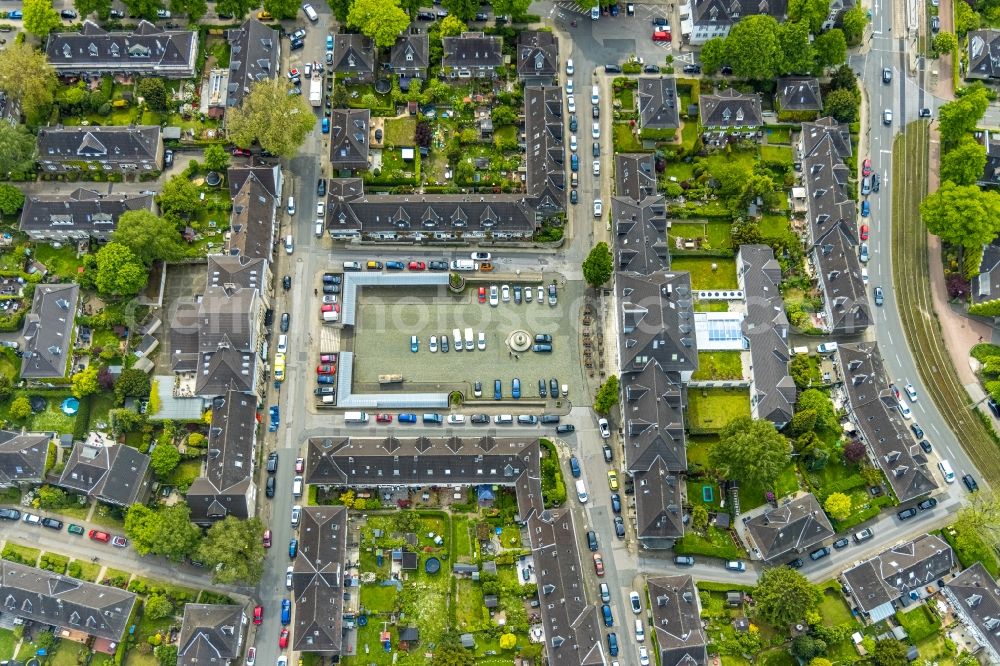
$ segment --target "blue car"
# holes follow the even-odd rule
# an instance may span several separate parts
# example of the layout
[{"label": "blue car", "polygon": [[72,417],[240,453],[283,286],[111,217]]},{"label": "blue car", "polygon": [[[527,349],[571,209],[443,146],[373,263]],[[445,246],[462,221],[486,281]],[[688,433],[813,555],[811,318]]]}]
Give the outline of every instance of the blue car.
[{"label": "blue car", "polygon": [[579,170],[579,159],[576,153],[571,155],[571,170],[575,172]]},{"label": "blue car", "polygon": [[290,622],[290,618],[291,604],[289,599],[283,599],[281,606],[281,625],[288,625]]},{"label": "blue car", "polygon": [[500,379],[496,379],[494,386],[494,400],[502,400],[502,384]]},{"label": "blue car", "polygon": [[333,50],[334,46],[334,43],[332,35],[327,35],[326,40],[326,49],[329,50]]},{"label": "blue car", "polygon": [[619,647],[616,633],[612,632],[607,635],[607,638],[610,656],[618,656],[619,651]]},{"label": "blue car", "polygon": [[297,548],[298,544],[297,539],[294,538],[289,541],[289,556],[294,559],[297,555]]},{"label": "blue car", "polygon": [[412,335],[410,341],[410,349],[412,353],[417,353],[419,349],[419,341],[417,335]]},{"label": "blue car", "polygon": [[611,607],[607,604],[602,604],[602,614],[604,623],[606,627],[612,627],[614,623]]},{"label": "blue car", "polygon": [[861,213],[862,217],[868,217],[870,214],[870,205],[868,201],[862,201]]},{"label": "blue car", "polygon": [[334,375],[318,375],[317,378],[317,384],[335,384],[335,379]]},{"label": "blue car", "polygon": [[23,17],[22,11],[18,10],[14,10],[7,13],[7,19],[22,19]]},{"label": "blue car", "polygon": [[269,429],[270,432],[276,432],[279,426],[280,422],[280,415],[278,406],[271,406],[269,409],[270,420]]},{"label": "blue car", "polygon": [[398,416],[398,423],[417,423],[417,415],[414,413],[403,413]]},{"label": "blue car", "polygon": [[518,400],[521,396],[521,389],[520,382],[519,378],[514,378],[512,381],[512,397]]},{"label": "blue car", "polygon": [[403,262],[399,261],[389,261],[385,263],[386,269],[391,270],[405,270],[406,266]]},{"label": "blue car", "polygon": [[324,117],[321,122],[322,133],[327,134],[329,133],[329,118]]}]

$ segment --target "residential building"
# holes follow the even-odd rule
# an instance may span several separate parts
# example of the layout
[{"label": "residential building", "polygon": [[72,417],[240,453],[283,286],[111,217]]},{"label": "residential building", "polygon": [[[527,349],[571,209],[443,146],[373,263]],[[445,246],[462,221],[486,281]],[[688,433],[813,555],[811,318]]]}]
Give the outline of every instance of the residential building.
[{"label": "residential building", "polygon": [[20,100],[9,95],[6,92],[0,91],[0,118],[15,127],[20,121],[22,114]]},{"label": "residential building", "polygon": [[978,185],[985,187],[1000,187],[1000,133],[989,130],[977,130],[975,135],[981,144],[985,147],[987,158],[983,174],[977,182]]},{"label": "residential building", "polygon": [[526,153],[525,162],[526,173],[525,184],[531,207],[542,217],[551,217],[565,212],[567,193],[563,115],[562,88],[529,86],[524,89]]},{"label": "residential building", "polygon": [[967,47],[968,63],[965,73],[965,79],[994,80],[1000,78],[1000,30],[988,28],[968,32]]},{"label": "residential building", "polygon": [[761,101],[757,93],[746,94],[730,88],[715,94],[701,94],[700,99],[700,124],[702,128],[712,130],[738,129],[756,129],[763,124]]},{"label": "residential building", "polygon": [[243,606],[232,604],[199,604],[189,603],[184,606],[182,623],[178,643],[177,666],[227,666],[243,656],[243,641],[248,623],[248,618]]},{"label": "residential building", "polygon": [[680,128],[680,123],[676,82],[674,77],[659,76],[655,77],[647,76],[639,76],[637,89],[639,125],[643,130],[670,130]]},{"label": "residential building", "polygon": [[369,145],[370,109],[334,109],[330,119],[330,160],[334,170],[367,170],[369,166]]},{"label": "residential building", "polygon": [[131,447],[117,443],[113,437],[97,432],[91,432],[86,441],[76,443],[58,481],[58,485],[69,490],[109,504],[126,507],[145,500],[149,491],[149,456]]},{"label": "residential building", "polygon": [[863,562],[843,572],[842,577],[855,606],[865,620],[874,623],[895,615],[898,602],[905,596],[904,606],[930,595],[926,588],[950,572],[957,562],[951,547],[943,538],[937,535],[925,534],[911,541],[896,545]]},{"label": "residential building", "polygon": [[754,556],[770,563],[783,563],[776,560],[790,560],[820,545],[825,540],[835,536],[831,523],[813,493],[798,493],[795,497],[783,499],[777,507],[770,508],[746,521],[746,532],[749,537],[748,547]]},{"label": "residential building", "polygon": [[667,373],[677,373],[685,383],[698,366],[697,344],[694,332],[693,305],[689,273],[659,272],[647,275],[618,272],[615,284],[620,313],[619,365],[622,373],[642,370],[651,361],[655,361]]},{"label": "residential building", "polygon": [[195,76],[198,48],[198,33],[194,31],[168,30],[141,19],[134,30],[109,32],[90,19],[84,19],[81,32],[58,32],[49,34],[46,44],[46,58],[57,74],[64,77],[96,78],[104,76],[157,77],[169,79],[187,79]]},{"label": "residential building", "polygon": [[270,302],[271,271],[269,262],[265,258],[251,259],[241,255],[208,255],[208,285],[222,287],[226,285],[232,285],[257,291],[266,305]]},{"label": "residential building", "polygon": [[966,630],[980,646],[987,662],[993,664],[1000,663],[1000,587],[981,562],[977,561],[968,568],[957,575],[944,586],[943,593],[950,603],[953,610],[964,626]]},{"label": "residential building", "polygon": [[782,112],[804,113],[813,112],[818,113],[823,110],[822,96],[819,81],[816,77],[786,77],[778,79],[776,96],[775,100],[777,108]]},{"label": "residential building", "polygon": [[1000,246],[990,244],[984,246],[982,258],[980,262],[979,273],[971,282],[972,300],[974,305],[984,304],[1000,299]]},{"label": "residential building", "polygon": [[86,170],[123,173],[159,171],[162,167],[164,150],[161,128],[157,126],[53,126],[38,130],[38,149],[37,160],[41,169],[52,174]]},{"label": "residential building", "polygon": [[871,310],[861,272],[856,216],[856,204],[848,194],[851,170],[842,161],[851,144],[844,145],[844,130],[829,118],[803,125],[800,153],[803,157],[802,172],[806,195],[811,251],[810,258],[824,295],[823,311],[818,322],[826,331],[836,334],[860,333],[871,325]]},{"label": "residential building", "polygon": [[770,420],[779,430],[789,423],[795,410],[797,389],[789,371],[790,354],[789,345],[789,326],[780,289],[781,283],[781,269],[771,247],[764,245],[741,245],[737,255],[737,277],[739,288],[743,291],[746,304],[746,314],[741,324],[745,349],[749,349],[751,361],[750,366],[751,385],[750,390],[751,415],[755,418]]},{"label": "residential building", "polygon": [[504,64],[502,52],[502,38],[497,36],[487,36],[482,32],[473,32],[469,31],[457,36],[442,38],[444,53],[442,61],[442,73],[449,78],[495,78],[497,74],[496,70]]},{"label": "residential building", "polygon": [[26,197],[20,220],[20,230],[36,241],[74,242],[92,239],[99,242],[107,241],[116,228],[118,220],[123,213],[135,210],[154,211],[154,195],[150,193],[116,193],[103,195],[94,190],[81,187],[69,193],[55,194],[31,194]]},{"label": "residential building", "polygon": [[[232,207],[230,218],[230,229],[226,237],[223,250],[227,255],[253,259],[273,260],[278,225],[277,212],[281,205],[280,185],[281,181],[279,167],[234,168],[229,170]],[[239,187],[234,191],[233,178],[239,178]],[[279,186],[274,189],[275,182]]]},{"label": "residential building", "polygon": [[552,31],[526,30],[519,34],[516,48],[517,58],[517,73],[520,80],[527,86],[542,86],[551,85],[558,78],[559,62],[559,48],[558,39]]},{"label": "residential building", "polygon": [[927,495],[938,488],[929,468],[928,459],[908,430],[898,409],[898,402],[886,373],[877,344],[873,343],[840,344],[837,353],[847,399],[848,415],[855,424],[857,437],[867,445],[870,459],[884,472],[900,503],[906,502]]},{"label": "residential building", "polygon": [[662,666],[705,666],[709,663],[707,651],[708,641],[702,623],[699,593],[691,576],[686,575],[650,577],[647,583],[652,621],[659,653],[658,663]]},{"label": "residential building", "polygon": [[283,176],[280,166],[276,164],[272,166],[255,164],[250,166],[233,166],[228,169],[227,178],[229,185],[230,196],[235,199],[245,187],[248,180],[254,180],[258,181],[267,194],[278,202],[282,200]]},{"label": "residential building", "polygon": [[224,104],[226,108],[238,107],[255,83],[281,76],[281,42],[278,30],[269,27],[250,17],[239,28],[227,30],[227,38],[230,48],[230,63]]},{"label": "residential building", "polygon": [[849,128],[847,124],[840,123],[831,117],[823,117],[813,122],[803,123],[798,147],[798,159],[802,160],[818,151],[821,143],[823,150],[830,150],[842,161],[846,161],[853,153]]},{"label": "residential building", "polygon": [[51,433],[22,433],[4,430],[0,430],[0,488],[15,487],[23,483],[40,483],[44,477],[49,444],[52,438]]},{"label": "residential building", "polygon": [[833,28],[841,26],[844,13],[855,6],[855,0],[831,0],[828,15],[821,28],[821,33]]},{"label": "residential building", "polygon": [[212,419],[206,444],[208,455],[204,476],[198,477],[191,485],[187,495],[187,503],[191,510],[191,521],[200,525],[209,525],[230,516],[245,520],[255,515],[257,488],[254,478],[257,422],[256,415],[257,397],[231,390],[222,397],[214,398],[212,406]]},{"label": "residential building", "polygon": [[27,380],[61,378],[67,376],[69,361],[72,355],[74,335],[74,323],[79,295],[79,285],[72,283],[62,284],[38,284],[35,289],[31,309],[26,316],[21,334],[24,341],[20,377]]},{"label": "residential building", "polygon": [[746,16],[757,15],[770,15],[782,23],[787,13],[787,0],[695,0],[691,3],[694,10],[692,16],[693,28],[691,34],[690,43],[696,45],[705,44],[709,39],[727,37],[733,25]]},{"label": "residential building", "polygon": [[[615,236],[614,253],[616,258],[615,271],[648,275],[669,269],[670,263],[669,249],[667,245],[667,209],[665,196],[654,194],[637,201],[628,196],[616,196],[612,198],[611,212]],[[620,165],[623,161],[616,154],[616,162]]]},{"label": "residential building", "polygon": [[307,507],[302,510],[299,531],[299,553],[293,562],[292,588],[295,610],[291,644],[293,650],[335,657],[343,652],[343,605],[348,586],[345,567],[348,536],[346,508],[341,506]]},{"label": "residential building", "polygon": [[429,39],[427,33],[416,33],[408,32],[399,36],[390,53],[390,67],[392,72],[398,75],[401,79],[425,79],[427,75],[427,69],[429,65]]},{"label": "residential building", "polygon": [[373,40],[363,35],[339,33],[334,35],[333,61],[331,66],[337,77],[338,82],[351,83],[371,83],[374,79],[376,53]]},{"label": "residential building", "polygon": [[136,594],[118,588],[86,582],[67,576],[5,560],[0,560],[0,596],[3,613],[35,623],[41,627],[55,627],[54,636],[83,643],[88,641],[94,650],[113,655],[130,624],[137,600]]},{"label": "residential building", "polygon": [[615,162],[615,192],[618,197],[625,197],[634,202],[640,202],[648,196],[653,196],[657,194],[657,180],[653,153],[619,153],[614,154]]}]

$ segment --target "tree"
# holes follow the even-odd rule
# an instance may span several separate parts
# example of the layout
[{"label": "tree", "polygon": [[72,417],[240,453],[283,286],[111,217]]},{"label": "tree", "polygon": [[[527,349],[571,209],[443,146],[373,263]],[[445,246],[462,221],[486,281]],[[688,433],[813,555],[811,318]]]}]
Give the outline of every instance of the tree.
[{"label": "tree", "polygon": [[219,0],[216,4],[216,11],[219,13],[232,15],[236,21],[241,21],[245,19],[248,13],[258,5],[257,0]]},{"label": "tree", "polygon": [[276,155],[288,157],[296,153],[308,133],[314,129],[316,120],[311,108],[301,95],[288,95],[289,84],[284,76],[273,79],[269,79],[255,83],[239,108],[227,110],[227,125],[231,140],[239,146],[248,148],[256,139],[262,148]]},{"label": "tree", "polygon": [[765,569],[762,573],[752,595],[757,603],[757,615],[774,627],[785,627],[795,622],[801,622],[809,612],[817,608],[822,600],[823,596],[821,591],[796,570],[789,567],[783,566]]},{"label": "tree", "polygon": [[141,96],[150,109],[159,111],[163,111],[167,109],[167,93],[165,84],[162,78],[147,77],[140,80],[137,85],[136,91],[138,96]]},{"label": "tree", "polygon": [[[48,62],[44,51],[36,51],[30,44],[15,41],[0,52],[0,89],[11,97],[20,101],[23,114],[30,119],[45,110],[52,104],[58,83],[54,70]],[[0,144],[7,144],[7,137],[0,137]]]},{"label": "tree", "polygon": [[231,160],[230,154],[222,145],[214,144],[207,147],[204,152],[204,164],[206,168],[212,171],[223,172],[227,170]]},{"label": "tree", "polygon": [[709,522],[709,514],[707,509],[704,504],[698,503],[693,506],[691,513],[691,518],[692,528],[699,532],[703,532],[708,528]]},{"label": "tree", "polygon": [[786,438],[779,433],[771,422],[766,420],[757,420],[744,416],[730,421],[722,430],[720,440],[711,450],[710,461],[724,479],[735,479],[752,484],[758,484],[767,490],[790,460],[790,446]]},{"label": "tree", "polygon": [[853,506],[850,496],[840,492],[834,492],[828,496],[824,503],[824,508],[827,513],[836,520],[840,521],[846,519],[851,513]]},{"label": "tree", "polygon": [[940,167],[940,176],[942,181],[951,181],[957,185],[973,185],[982,177],[987,159],[986,148],[970,135],[965,135],[960,140],[957,146],[942,155]]},{"label": "tree", "polygon": [[102,21],[106,21],[109,17],[112,6],[111,0],[74,0],[74,6],[81,17],[86,17],[92,14],[96,14]]},{"label": "tree", "polygon": [[192,23],[196,22],[207,13],[207,0],[169,0],[169,6],[172,13],[179,14],[186,14]]},{"label": "tree", "polygon": [[845,89],[837,89],[832,91],[825,96],[825,114],[834,117],[837,121],[849,123],[857,121],[859,109],[859,97],[856,91]]},{"label": "tree", "polygon": [[0,401],[7,401],[13,394],[13,384],[10,377],[5,374],[0,375]]},{"label": "tree", "polygon": [[781,72],[785,74],[807,74],[812,70],[814,57],[812,45],[810,43],[810,34],[808,25],[804,22],[786,22],[778,26],[778,36],[782,55]]},{"label": "tree", "polygon": [[590,286],[596,288],[606,283],[611,277],[613,270],[613,256],[606,242],[599,242],[590,252],[582,265],[583,274],[585,279]]},{"label": "tree", "polygon": [[814,411],[817,416],[816,426],[830,430],[838,430],[838,422],[831,399],[826,393],[817,389],[809,389],[802,392],[799,396],[797,402],[797,409]]},{"label": "tree", "polygon": [[463,647],[459,641],[457,632],[453,630],[448,630],[442,637],[435,647],[432,662],[432,666],[474,666],[475,659],[471,651]]},{"label": "tree", "polygon": [[765,14],[758,14],[744,18],[731,28],[730,34],[726,39],[726,51],[727,61],[733,68],[733,72],[736,77],[757,81],[773,79],[780,70],[782,58],[778,36],[778,22],[772,17]]},{"label": "tree", "polygon": [[1000,496],[989,490],[982,490],[967,497],[964,505],[959,511],[954,527],[959,534],[966,534],[975,535],[986,544],[995,549],[1000,545]]},{"label": "tree", "polygon": [[0,211],[5,215],[13,215],[22,209],[25,198],[24,194],[16,187],[7,183],[0,183]]},{"label": "tree", "polygon": [[263,0],[263,6],[264,10],[270,13],[276,20],[287,19],[291,19],[295,17],[298,11],[300,5],[297,0]]},{"label": "tree", "polygon": [[831,76],[830,84],[832,90],[845,89],[854,92],[858,91],[857,76],[848,64],[845,63],[836,69]]},{"label": "tree", "polygon": [[513,650],[517,643],[517,639],[515,635],[511,633],[503,633],[500,638],[500,648],[503,650]]},{"label": "tree", "polygon": [[504,105],[500,105],[493,108],[491,112],[491,118],[495,127],[507,126],[516,124],[518,120],[518,115],[516,111],[509,106]]},{"label": "tree", "polygon": [[954,53],[958,47],[958,41],[956,36],[950,32],[939,32],[934,38],[932,44],[933,51],[938,55],[942,55]]},{"label": "tree", "polygon": [[116,398],[119,403],[124,402],[124,398],[129,397],[145,397],[149,395],[151,390],[151,382],[149,376],[143,371],[134,368],[130,368],[122,371],[115,383],[114,389]]},{"label": "tree", "polygon": [[854,6],[845,12],[842,19],[842,27],[845,37],[850,45],[854,46],[858,45],[863,37],[868,20],[865,12],[859,3]]},{"label": "tree", "polygon": [[151,20],[155,20],[157,11],[164,8],[162,0],[123,0],[130,16],[138,18],[143,18]]},{"label": "tree", "polygon": [[599,414],[606,415],[619,403],[619,381],[617,375],[610,375],[600,386],[595,397],[593,409]]},{"label": "tree", "polygon": [[463,21],[453,14],[450,14],[440,22],[440,37],[445,37],[458,36],[467,30],[467,26]]},{"label": "tree", "polygon": [[816,60],[817,69],[821,70],[838,65],[845,62],[847,57],[847,43],[844,33],[840,29],[834,28],[816,37],[813,44]]},{"label": "tree", "polygon": [[[907,650],[903,643],[894,639],[885,639],[878,641],[872,654],[872,663],[876,666],[907,666],[909,662],[907,658]],[[965,3],[956,3],[960,5]]]},{"label": "tree", "polygon": [[110,242],[97,252],[95,257],[97,268],[94,283],[100,293],[113,296],[128,296],[136,294],[145,287],[148,279],[148,273],[146,268],[127,246],[115,242]]},{"label": "tree", "polygon": [[829,0],[789,0],[787,12],[789,21],[801,21],[806,24],[810,32],[817,34],[819,33],[830,12],[830,5]]},{"label": "tree", "polygon": [[[815,657],[809,662],[809,666],[833,666],[832,662],[826,658],[820,657]],[[978,660],[977,663],[978,666]]]},{"label": "tree", "polygon": [[160,645],[155,647],[154,652],[158,662],[158,666],[176,666],[178,653],[178,648],[176,644],[170,644],[166,645]]},{"label": "tree", "polygon": [[20,395],[11,402],[9,413],[12,419],[20,421],[28,418],[32,412],[30,401],[26,395]]},{"label": "tree", "polygon": [[150,455],[150,466],[154,472],[161,478],[166,478],[177,466],[180,460],[180,454],[177,448],[173,444],[167,443],[159,443],[153,450]]},{"label": "tree", "polygon": [[71,379],[73,395],[77,398],[81,398],[95,393],[99,390],[98,377],[98,366],[92,362],[84,369],[72,375]]},{"label": "tree", "polygon": [[13,126],[3,121],[0,125],[0,174],[29,172],[34,165],[36,139],[26,129],[23,125]]},{"label": "tree", "polygon": [[346,23],[347,16],[350,6],[350,0],[327,0],[328,5],[339,23],[344,24]]},{"label": "tree", "polygon": [[726,39],[718,37],[709,40],[702,46],[702,50],[700,56],[700,60],[703,72],[707,75],[715,74],[726,62]]},{"label": "tree", "polygon": [[962,138],[973,131],[983,116],[989,104],[989,100],[985,89],[981,87],[976,87],[957,99],[941,106],[938,112],[938,122],[943,151],[947,151],[958,145]]},{"label": "tree", "polygon": [[[118,225],[112,236],[112,241],[123,245],[130,249],[135,257],[147,266],[157,261],[173,261],[182,258],[186,253],[175,224],[171,221],[158,216],[147,210],[135,210],[126,212],[120,216]],[[160,196],[161,207],[166,196],[169,210],[175,199],[179,202],[188,195],[170,187],[169,183]]]},{"label": "tree", "polygon": [[479,0],[442,0],[442,4],[449,12],[449,16],[455,16],[462,21],[471,21],[479,10]]},{"label": "tree", "polygon": [[172,614],[174,609],[173,605],[167,597],[161,594],[150,594],[147,598],[143,608],[145,616],[151,619],[160,619],[168,616]]},{"label": "tree", "polygon": [[135,504],[129,507],[125,519],[125,533],[132,541],[132,545],[140,555],[161,555],[175,562],[180,561],[195,552],[201,537],[201,530],[190,521],[190,509],[185,503],[179,503],[156,511],[143,504]]},{"label": "tree", "polygon": [[53,8],[51,0],[23,0],[23,25],[26,31],[44,40],[50,32],[54,31],[62,25],[61,19],[58,12]]},{"label": "tree", "polygon": [[531,0],[494,0],[491,4],[495,15],[507,15],[512,17],[515,21],[525,17]]},{"label": "tree", "polygon": [[843,451],[844,459],[853,464],[857,464],[866,459],[867,455],[867,450],[865,446],[861,441],[854,440],[845,445]]},{"label": "tree", "polygon": [[961,186],[946,181],[936,192],[927,196],[920,204],[921,215],[929,231],[939,236],[944,242],[969,247],[977,247],[990,243],[1000,233],[1000,194],[994,191],[984,191],[973,185]]},{"label": "tree", "polygon": [[394,44],[398,36],[408,28],[410,21],[410,17],[399,5],[399,0],[353,0],[347,19],[348,27],[356,29],[373,40],[379,48],[389,48]]},{"label": "tree", "polygon": [[37,496],[39,503],[39,508],[46,509],[57,509],[66,506],[67,502],[67,495],[62,489],[47,484],[40,487],[37,492]]},{"label": "tree", "polygon": [[955,5],[954,12],[955,10],[954,24],[956,35],[960,36],[964,36],[970,31],[980,29],[981,21],[979,14],[966,2],[960,2]]},{"label": "tree", "polygon": [[827,646],[826,642],[820,639],[807,634],[803,634],[796,637],[793,641],[791,647],[791,654],[798,659],[802,661],[807,661],[826,652]]},{"label": "tree", "polygon": [[165,183],[161,192],[157,197],[157,201],[164,216],[170,216],[185,219],[189,219],[197,214],[203,207],[203,202],[201,201],[199,188],[183,174],[177,174]]},{"label": "tree", "polygon": [[231,515],[213,525],[208,531],[198,550],[198,558],[214,571],[213,581],[220,584],[233,584],[256,585],[260,580],[263,571],[264,549],[262,545],[264,526],[258,517],[243,521]]},{"label": "tree", "polygon": [[789,426],[791,434],[797,436],[809,432],[813,432],[815,428],[817,419],[817,415],[814,410],[806,409],[796,409],[793,415]]}]

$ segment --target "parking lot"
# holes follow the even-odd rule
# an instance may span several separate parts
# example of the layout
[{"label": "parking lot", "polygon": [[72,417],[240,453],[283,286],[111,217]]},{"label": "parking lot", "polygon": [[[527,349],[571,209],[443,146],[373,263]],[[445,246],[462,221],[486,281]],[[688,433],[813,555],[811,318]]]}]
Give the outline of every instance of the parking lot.
[{"label": "parking lot", "polygon": [[[484,400],[492,402],[494,379],[502,380],[504,400],[511,399],[511,382],[516,377],[520,379],[522,400],[539,400],[538,379],[544,378],[547,384],[553,378],[570,387],[569,400],[583,386],[579,360],[578,325],[583,293],[579,286],[561,287],[557,307],[537,303],[537,282],[532,284],[535,297],[531,303],[502,302],[496,307],[478,301],[478,286],[483,285],[489,291],[489,282],[472,283],[460,294],[433,287],[395,288],[367,287],[359,291],[356,320],[350,345],[355,352],[354,391],[361,392],[394,390],[435,392],[458,390],[464,393],[467,401],[473,400],[474,381],[482,381]],[[521,329],[531,335],[548,334],[553,338],[551,353],[522,352],[517,358],[506,344],[509,335]],[[477,341],[480,330],[486,334],[486,349],[456,352],[452,334],[456,327],[463,333],[469,327]],[[403,384],[378,385],[380,374],[403,374]],[[438,337],[439,350],[433,353],[428,349],[431,335]],[[419,350],[414,354],[409,347],[411,335],[418,336]],[[441,336],[449,337],[449,352],[440,351]],[[546,275],[546,285],[552,280]]]}]

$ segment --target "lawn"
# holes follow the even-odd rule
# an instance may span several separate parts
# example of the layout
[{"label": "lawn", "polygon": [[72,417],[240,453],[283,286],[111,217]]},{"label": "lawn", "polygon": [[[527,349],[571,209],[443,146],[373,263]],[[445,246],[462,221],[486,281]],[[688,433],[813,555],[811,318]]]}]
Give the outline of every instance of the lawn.
[{"label": "lawn", "polygon": [[935,613],[925,604],[920,604],[906,612],[896,612],[896,618],[899,623],[907,632],[912,642],[917,643],[936,634],[940,628],[941,622]]},{"label": "lawn", "polygon": [[770,128],[766,129],[767,140],[771,144],[789,144],[790,142],[791,129],[782,127],[783,128]]},{"label": "lawn", "polygon": [[3,348],[0,352],[0,374],[9,377],[12,381],[17,378],[20,372],[20,368],[21,360],[15,354],[14,350],[7,348]]},{"label": "lawn", "polygon": [[990,574],[996,578],[1000,573],[1000,569],[996,555],[977,534],[960,534],[950,525],[943,530],[942,534],[955,551],[957,557],[963,568],[967,568],[977,561],[981,562]]},{"label": "lawn", "polygon": [[7,543],[0,555],[3,559],[18,562],[25,562],[32,566],[36,565],[41,552],[40,550],[11,543]]},{"label": "lawn", "polygon": [[96,582],[101,569],[101,565],[97,563],[94,563],[81,560],[77,560],[76,563],[80,568],[80,572],[79,579],[91,582]]},{"label": "lawn", "polygon": [[483,611],[484,611],[483,602],[484,597],[481,585],[474,583],[471,579],[463,578],[457,581],[457,585],[454,602],[456,606],[456,628],[463,632],[473,632],[484,628]]},{"label": "lawn", "polygon": [[759,231],[763,237],[782,237],[791,232],[788,218],[783,215],[768,214],[764,215],[759,225]]},{"label": "lawn", "polygon": [[364,608],[370,611],[379,612],[390,612],[394,610],[396,605],[397,590],[395,586],[383,586],[376,583],[363,585],[361,591],[361,603]]},{"label": "lawn", "polygon": [[698,352],[699,364],[698,370],[692,374],[692,380],[737,380],[743,378],[743,368],[740,351],[719,351],[703,352]]},{"label": "lawn", "polygon": [[74,431],[76,416],[74,415],[70,416],[63,413],[60,408],[61,398],[50,398],[47,408],[43,411],[33,415],[30,419],[31,423],[30,429],[37,431],[54,431],[61,434],[70,433]]},{"label": "lawn", "polygon": [[14,657],[14,648],[16,641],[13,631],[0,628],[0,660],[5,661]]},{"label": "lawn", "polygon": [[113,393],[109,392],[102,392],[90,396],[91,402],[91,409],[89,422],[92,427],[88,429],[94,429],[93,426],[100,422],[107,423],[109,411],[115,407],[115,398]]},{"label": "lawn", "polygon": [[471,558],[473,554],[473,535],[474,523],[466,517],[462,516],[457,516],[453,518],[454,543],[453,547],[457,558]]},{"label": "lawn", "polygon": [[81,653],[86,654],[87,648],[73,641],[67,640],[61,640],[48,661],[47,662],[48,666],[77,666],[78,662],[78,657]]},{"label": "lawn", "polygon": [[744,512],[762,505],[766,502],[766,491],[772,491],[779,499],[800,489],[795,464],[788,464],[770,487],[766,488],[758,484],[754,484],[744,481],[740,481],[740,499],[741,511]]},{"label": "lawn", "polygon": [[687,441],[687,458],[689,466],[699,466],[706,470],[709,466],[708,457],[710,449],[719,441],[718,435],[690,435]]},{"label": "lawn", "polygon": [[737,289],[738,285],[736,274],[735,259],[716,257],[703,257],[682,256],[671,259],[671,271],[690,271],[692,288],[696,290]]},{"label": "lawn", "polygon": [[734,389],[712,388],[689,391],[688,417],[692,431],[704,431],[721,430],[729,421],[742,416],[750,417],[750,406],[748,389]]},{"label": "lawn", "polygon": [[404,118],[385,119],[384,128],[385,135],[383,144],[397,147],[402,146],[410,147],[414,145],[415,138],[416,118],[408,117]]},{"label": "lawn", "polygon": [[630,126],[626,123],[613,123],[613,144],[615,152],[637,152],[642,151],[642,145],[634,135]]},{"label": "lawn", "polygon": [[34,248],[34,257],[47,267],[49,274],[53,273],[66,278],[76,280],[79,270],[82,266],[82,259],[76,256],[75,245],[71,244],[56,248],[49,244],[36,244]]},{"label": "lawn", "polygon": [[681,130],[682,134],[682,145],[685,150],[690,150],[694,145],[698,136],[698,131],[697,122],[693,120],[689,121],[683,121]]},{"label": "lawn", "polygon": [[731,247],[731,231],[732,225],[727,222],[716,222],[685,220],[683,221],[672,221],[668,237],[670,241],[670,246],[674,247],[674,238],[691,239],[704,239],[709,244],[702,249],[726,249]]},{"label": "lawn", "polygon": [[694,301],[694,312],[729,312],[729,305],[728,301]]},{"label": "lawn", "polygon": [[818,610],[822,618],[824,626],[836,626],[844,623],[853,622],[854,619],[847,604],[839,590],[839,585],[833,588],[824,590],[823,599]]},{"label": "lawn", "polygon": [[759,147],[762,160],[778,162],[790,165],[794,162],[792,147],[788,146],[763,145]]},{"label": "lawn", "polygon": [[736,544],[731,532],[710,526],[706,534],[702,535],[692,530],[686,530],[684,535],[674,546],[675,553],[683,555],[700,555],[725,559],[738,559],[746,556],[746,552]]},{"label": "lawn", "polygon": [[185,490],[190,487],[194,480],[201,475],[202,462],[200,458],[182,461],[171,473],[166,483]]},{"label": "lawn", "polygon": [[[721,502],[724,498],[720,486],[713,480],[703,478],[699,479],[694,479],[689,477],[686,482],[688,503],[693,506],[701,504],[709,511],[717,511],[721,510]],[[712,502],[704,502],[703,490],[706,485],[712,487]]]}]

